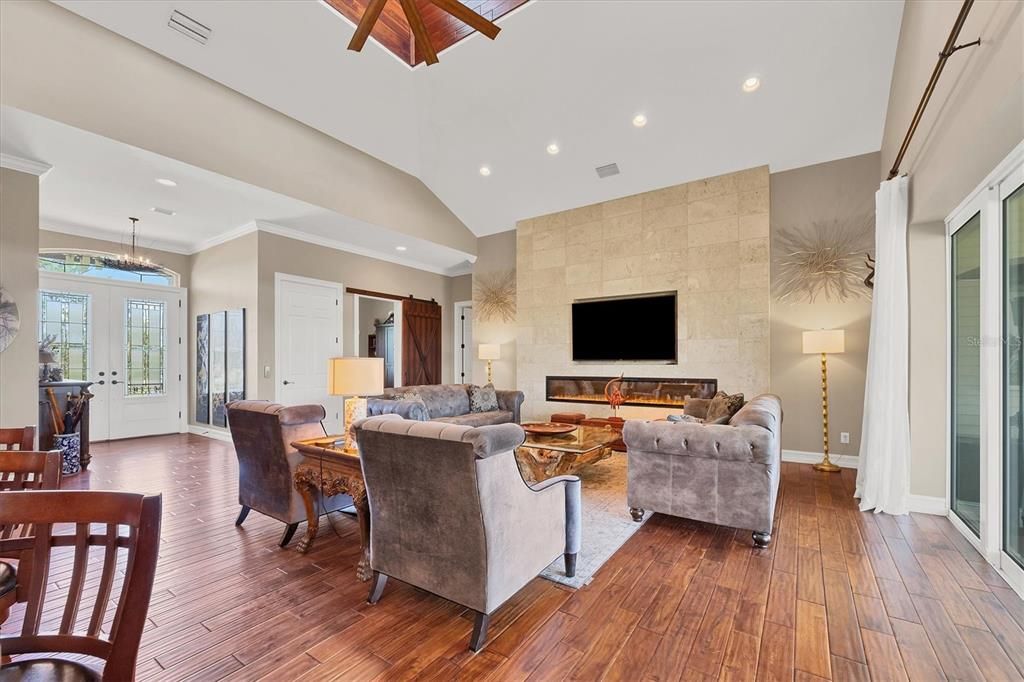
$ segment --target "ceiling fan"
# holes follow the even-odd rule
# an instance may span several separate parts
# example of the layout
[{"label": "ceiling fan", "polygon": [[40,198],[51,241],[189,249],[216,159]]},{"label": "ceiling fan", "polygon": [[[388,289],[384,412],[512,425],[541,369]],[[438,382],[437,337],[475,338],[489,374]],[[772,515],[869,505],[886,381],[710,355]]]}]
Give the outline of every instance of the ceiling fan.
[{"label": "ceiling fan", "polygon": [[[430,4],[449,14],[491,39],[495,39],[501,29],[491,21],[481,16],[458,0],[429,0]],[[431,41],[416,0],[399,0],[403,12],[409,25],[417,47],[422,51],[425,61],[428,65],[438,63],[437,53]],[[385,5],[388,0],[369,0],[347,49],[360,52],[378,19]]]}]

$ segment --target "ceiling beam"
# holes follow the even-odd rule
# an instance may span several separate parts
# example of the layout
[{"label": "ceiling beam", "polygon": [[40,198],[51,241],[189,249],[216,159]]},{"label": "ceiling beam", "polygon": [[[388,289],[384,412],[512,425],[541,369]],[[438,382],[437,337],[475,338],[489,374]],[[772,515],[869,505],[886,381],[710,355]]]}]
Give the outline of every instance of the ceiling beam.
[{"label": "ceiling beam", "polygon": [[355,51],[361,51],[372,30],[376,23],[381,12],[386,4],[386,0],[370,0],[360,20],[355,32],[352,37],[347,49]]},{"label": "ceiling beam", "polygon": [[415,39],[415,45],[418,45],[424,55],[425,61],[428,65],[438,63],[438,58],[435,50],[430,40],[415,0],[399,0],[405,14]]},{"label": "ceiling beam", "polygon": [[458,0],[430,0],[431,3],[443,10],[492,40],[496,38],[501,29],[491,21],[485,18],[462,3]]}]

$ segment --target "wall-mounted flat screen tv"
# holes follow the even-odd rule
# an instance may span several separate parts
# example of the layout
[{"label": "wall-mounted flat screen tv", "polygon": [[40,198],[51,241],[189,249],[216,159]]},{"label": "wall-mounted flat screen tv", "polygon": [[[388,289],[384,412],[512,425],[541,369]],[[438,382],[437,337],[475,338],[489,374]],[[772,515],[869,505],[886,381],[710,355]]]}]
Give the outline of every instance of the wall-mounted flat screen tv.
[{"label": "wall-mounted flat screen tv", "polygon": [[662,362],[675,363],[677,359],[677,345],[676,292],[626,297],[581,300],[572,303],[572,353],[574,361],[585,362],[605,361]]}]

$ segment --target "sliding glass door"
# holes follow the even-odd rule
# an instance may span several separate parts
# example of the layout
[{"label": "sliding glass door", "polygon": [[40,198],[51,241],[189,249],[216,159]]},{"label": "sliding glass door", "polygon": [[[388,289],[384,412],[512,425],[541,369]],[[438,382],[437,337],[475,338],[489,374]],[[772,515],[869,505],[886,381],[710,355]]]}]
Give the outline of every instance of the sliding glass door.
[{"label": "sliding glass door", "polygon": [[1003,299],[1004,303],[1003,318],[1003,412],[1004,418],[1003,503],[1004,552],[1015,562],[1024,569],[1024,448],[1024,347],[1021,342],[1024,335],[1024,185],[1002,188],[1001,193],[1009,193],[1001,201],[1003,229]]},{"label": "sliding glass door", "polygon": [[975,213],[952,234],[951,241],[951,384],[951,509],[976,536],[980,537],[981,465],[981,278],[981,213]]}]

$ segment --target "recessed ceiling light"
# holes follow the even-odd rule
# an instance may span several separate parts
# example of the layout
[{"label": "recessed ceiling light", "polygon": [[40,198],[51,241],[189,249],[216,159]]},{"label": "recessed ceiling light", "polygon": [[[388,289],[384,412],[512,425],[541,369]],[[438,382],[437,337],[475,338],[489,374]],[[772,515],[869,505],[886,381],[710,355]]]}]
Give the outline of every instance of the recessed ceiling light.
[{"label": "recessed ceiling light", "polygon": [[172,180],[164,178],[156,178],[156,182],[162,185],[170,187],[176,187],[177,183]]},{"label": "recessed ceiling light", "polygon": [[407,247],[405,246],[397,246],[394,248],[398,251],[399,251],[403,252],[407,250]]},{"label": "recessed ceiling light", "polygon": [[742,86],[742,91],[749,93],[756,91],[760,87],[761,83],[759,77],[755,76],[751,76],[743,81]]},{"label": "recessed ceiling light", "polygon": [[644,127],[647,123],[647,117],[643,114],[636,114],[632,120],[633,126],[640,128]]},{"label": "recessed ceiling light", "polygon": [[560,150],[559,146],[555,143],[552,143],[547,146],[546,150],[549,155],[557,155]]},{"label": "recessed ceiling light", "polygon": [[486,177],[491,175],[491,169],[487,166],[480,166],[479,171],[480,175]]}]

